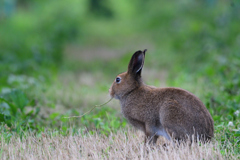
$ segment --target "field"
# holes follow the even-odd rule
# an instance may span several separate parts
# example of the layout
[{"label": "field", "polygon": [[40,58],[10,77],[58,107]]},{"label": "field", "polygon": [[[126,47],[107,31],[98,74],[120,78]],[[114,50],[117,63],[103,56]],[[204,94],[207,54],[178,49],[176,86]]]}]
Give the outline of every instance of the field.
[{"label": "field", "polygon": [[[74,0],[42,1],[34,0],[30,2],[21,0],[0,2],[0,122],[0,159],[149,159],[240,159],[240,153],[240,30],[240,3],[236,1],[189,1],[191,0],[169,2],[163,1],[156,2],[134,1],[129,2],[125,0],[117,2],[110,0],[98,1]],[[80,116],[96,105],[104,103],[110,99],[108,90],[117,74],[126,71],[129,61],[134,51],[147,49],[145,65],[142,72],[145,83],[159,87],[177,87],[185,89],[197,95],[204,103],[212,116],[214,121],[215,137],[211,143],[204,144],[198,143],[175,146],[171,145],[163,146],[166,142],[164,138],[160,138],[156,146],[143,145],[143,134],[131,127],[121,113],[121,108],[118,100],[114,99],[109,103],[95,109],[91,113],[79,118],[65,118],[73,116]]]},{"label": "field", "polygon": [[179,146],[175,146],[168,144],[170,146],[164,147],[160,144],[167,143],[163,138],[159,140],[156,146],[145,146],[142,141],[143,135],[129,128],[120,131],[114,134],[110,134],[109,136],[105,136],[96,134],[90,135],[86,134],[84,135],[55,136],[42,134],[39,138],[30,134],[26,134],[27,138],[20,139],[19,137],[14,137],[9,142],[2,144],[2,159],[65,159],[187,159],[224,159],[227,157],[230,159],[239,159],[239,157],[235,156],[232,146],[228,146],[230,150],[223,155],[219,143],[215,141],[211,143],[199,145],[196,142],[191,145],[183,144]]}]

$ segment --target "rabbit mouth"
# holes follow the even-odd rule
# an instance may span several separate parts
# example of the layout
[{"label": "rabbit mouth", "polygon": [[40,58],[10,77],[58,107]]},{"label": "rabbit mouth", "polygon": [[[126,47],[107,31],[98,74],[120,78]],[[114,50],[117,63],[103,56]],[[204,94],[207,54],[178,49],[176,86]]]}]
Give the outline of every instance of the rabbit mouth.
[{"label": "rabbit mouth", "polygon": [[119,99],[119,96],[115,95],[112,91],[110,94],[109,92],[110,97],[112,98]]},{"label": "rabbit mouth", "polygon": [[111,95],[110,94],[111,98],[119,99],[120,101],[120,97],[116,95]]},{"label": "rabbit mouth", "polygon": [[112,89],[111,87],[109,90],[109,94],[111,98],[120,99],[119,96],[118,97]]},{"label": "rabbit mouth", "polygon": [[113,94],[109,93],[111,94],[109,94],[111,98],[119,99],[119,97],[117,95]]}]

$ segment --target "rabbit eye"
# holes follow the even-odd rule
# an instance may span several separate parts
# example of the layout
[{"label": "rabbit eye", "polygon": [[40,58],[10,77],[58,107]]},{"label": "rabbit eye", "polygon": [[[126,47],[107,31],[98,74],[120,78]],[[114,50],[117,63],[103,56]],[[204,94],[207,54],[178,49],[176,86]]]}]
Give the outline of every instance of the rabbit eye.
[{"label": "rabbit eye", "polygon": [[117,77],[115,81],[117,82],[115,83],[120,83],[121,82],[121,78],[119,77]]}]

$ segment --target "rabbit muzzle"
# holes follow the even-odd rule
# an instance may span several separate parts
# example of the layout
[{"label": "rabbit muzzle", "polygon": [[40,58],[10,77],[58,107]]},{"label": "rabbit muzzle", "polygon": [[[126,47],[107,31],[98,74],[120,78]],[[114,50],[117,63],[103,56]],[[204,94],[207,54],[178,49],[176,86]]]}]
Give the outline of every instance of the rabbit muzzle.
[{"label": "rabbit muzzle", "polygon": [[113,88],[113,84],[109,89],[109,94],[111,98],[120,99],[119,97],[115,92]]},{"label": "rabbit muzzle", "polygon": [[112,89],[112,85],[109,89],[109,94],[111,98],[114,97],[114,93]]}]

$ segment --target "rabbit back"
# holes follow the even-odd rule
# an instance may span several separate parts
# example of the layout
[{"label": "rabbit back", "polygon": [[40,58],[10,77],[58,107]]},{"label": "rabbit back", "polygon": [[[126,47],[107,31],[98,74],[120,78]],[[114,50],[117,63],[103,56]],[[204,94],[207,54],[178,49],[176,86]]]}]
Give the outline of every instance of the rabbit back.
[{"label": "rabbit back", "polygon": [[205,140],[210,140],[213,136],[214,129],[213,124],[213,120],[210,114],[205,106],[196,96],[189,92],[182,89],[174,88],[168,88],[163,91],[166,96],[163,102],[160,107],[159,105],[160,111],[159,109],[160,122],[161,124],[169,134],[172,137],[179,140],[183,140],[189,138],[192,140],[194,134],[194,139]]}]

